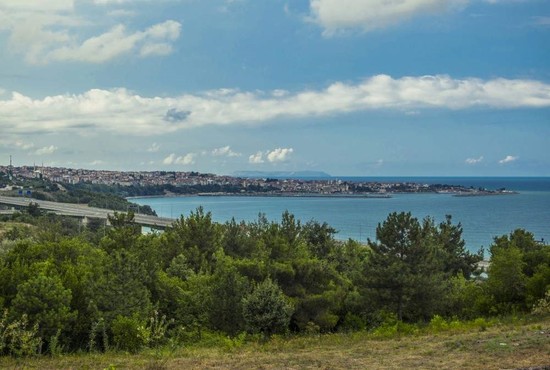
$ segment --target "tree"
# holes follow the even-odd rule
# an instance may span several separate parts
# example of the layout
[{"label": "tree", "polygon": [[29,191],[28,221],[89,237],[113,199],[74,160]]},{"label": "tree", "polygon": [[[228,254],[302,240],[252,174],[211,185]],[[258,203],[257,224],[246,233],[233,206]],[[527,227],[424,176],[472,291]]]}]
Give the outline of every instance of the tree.
[{"label": "tree", "polygon": [[113,216],[108,216],[108,221],[112,227],[108,233],[107,238],[102,241],[102,247],[110,253],[117,250],[124,249],[131,249],[134,245],[136,241],[141,234],[141,227],[135,221],[133,212],[123,213],[119,213],[115,212]]},{"label": "tree", "polygon": [[264,338],[268,338],[273,334],[287,331],[293,308],[277,283],[268,278],[255,286],[254,290],[242,299],[243,315],[245,320],[249,328],[252,332],[263,334]]},{"label": "tree", "polygon": [[483,260],[483,249],[474,255],[465,249],[465,242],[462,238],[462,234],[463,230],[461,224],[455,225],[452,224],[452,216],[446,215],[445,221],[439,224],[438,228],[434,230],[436,237],[436,241],[442,253],[441,257],[442,259],[444,272],[452,276],[462,274],[466,279],[470,279],[477,269],[477,264]]},{"label": "tree", "polygon": [[121,250],[113,253],[110,265],[101,281],[97,282],[95,288],[95,294],[97,307],[100,313],[109,325],[115,317],[119,316],[131,317],[135,315],[139,318],[144,319],[149,315],[151,309],[150,292],[147,288],[143,279],[146,273],[141,263],[131,254],[125,250]]},{"label": "tree", "polygon": [[206,308],[209,314],[209,320],[212,327],[218,330],[224,331],[230,335],[235,335],[244,329],[244,320],[242,316],[242,299],[248,290],[249,284],[247,279],[241,275],[234,265],[231,257],[225,256],[221,250],[216,255],[216,269],[212,277],[209,291],[210,295]]},{"label": "tree", "polygon": [[199,207],[195,212],[191,212],[190,216],[187,218],[182,217],[174,223],[172,228],[166,232],[165,247],[165,255],[164,259],[169,262],[175,257],[180,254],[184,254],[191,268],[196,272],[209,268],[213,263],[213,259],[215,252],[221,247],[221,239],[220,226],[212,221],[212,217],[210,212],[205,213],[203,208]]},{"label": "tree", "polygon": [[38,203],[32,202],[30,202],[27,208],[27,212],[30,216],[34,217],[38,217],[41,216],[42,212]]},{"label": "tree", "polygon": [[[522,229],[516,229],[508,235],[495,237],[490,249],[492,255],[489,279],[488,283],[498,304],[501,309],[507,309],[520,307],[524,308],[543,298],[548,286],[550,286],[550,247],[536,240],[533,234]],[[509,273],[505,273],[506,269],[510,269]]]},{"label": "tree", "polygon": [[488,290],[497,305],[497,310],[506,312],[511,310],[515,307],[524,307],[525,299],[526,276],[523,271],[524,265],[522,253],[520,249],[513,244],[503,248],[492,248],[492,253],[487,282]]},{"label": "tree", "polygon": [[327,258],[332,251],[336,248],[336,243],[334,239],[334,235],[337,231],[326,223],[321,223],[314,221],[308,221],[302,228],[303,234],[309,249],[313,255],[319,258]]},{"label": "tree", "polygon": [[394,312],[400,320],[406,319],[413,320],[430,317],[440,302],[444,292],[443,276],[440,261],[435,258],[437,248],[430,232],[430,222],[425,222],[423,228],[411,213],[391,213],[385,221],[377,226],[376,233],[377,242],[368,241],[371,252],[367,263],[366,282],[368,293],[374,301],[375,308]]},{"label": "tree", "polygon": [[12,303],[12,316],[17,317],[28,316],[30,322],[38,324],[40,336],[44,339],[48,340],[60,330],[66,329],[67,325],[75,318],[76,314],[70,310],[71,296],[71,292],[63,286],[59,277],[55,276],[48,276],[41,273],[18,286],[18,292]]}]

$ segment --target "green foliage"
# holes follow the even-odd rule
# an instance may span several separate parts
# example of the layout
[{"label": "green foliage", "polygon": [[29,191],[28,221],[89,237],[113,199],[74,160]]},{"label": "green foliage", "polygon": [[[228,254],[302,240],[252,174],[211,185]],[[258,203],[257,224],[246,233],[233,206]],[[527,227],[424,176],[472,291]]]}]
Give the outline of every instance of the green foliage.
[{"label": "green foliage", "polygon": [[373,330],[372,334],[376,337],[388,338],[392,338],[397,336],[408,335],[414,335],[419,332],[419,328],[415,325],[406,323],[398,319],[397,316],[389,314],[385,318],[383,322],[377,327]]},{"label": "green foliage", "polygon": [[209,271],[214,261],[214,255],[221,245],[221,239],[220,226],[212,221],[211,212],[205,213],[201,206],[195,212],[191,212],[191,215],[187,218],[182,217],[173,224],[173,227],[166,231],[166,235],[165,260],[170,261],[180,254],[184,255],[193,271],[198,272],[202,270]]},{"label": "green foliage", "polygon": [[63,353],[64,349],[62,345],[61,345],[59,341],[61,334],[61,329],[58,329],[55,335],[51,336],[49,343],[48,350],[51,356],[58,356]]},{"label": "green foliage", "polygon": [[491,262],[488,273],[487,285],[488,291],[495,301],[495,309],[500,313],[510,313],[514,308],[523,307],[525,300],[526,277],[523,271],[524,263],[522,259],[522,252],[514,243],[508,246],[499,248],[492,248]]},{"label": "green foliage", "polygon": [[31,202],[28,206],[26,210],[28,214],[32,217],[37,217],[41,215],[42,214],[42,210],[41,212],[40,208],[39,204]]},{"label": "green foliage", "polygon": [[433,252],[433,241],[427,229],[431,224],[425,224],[423,228],[415,217],[408,213],[391,213],[383,224],[379,225],[376,230],[377,242],[368,241],[371,252],[367,268],[366,285],[372,300],[376,302],[379,308],[395,312],[400,322],[403,318],[414,320],[429,316],[434,312],[436,303],[441,302],[442,272]]},{"label": "green foliage", "polygon": [[42,344],[42,340],[38,335],[38,323],[30,326],[27,315],[23,314],[20,318],[9,320],[8,310],[5,310],[0,320],[0,356],[5,354],[17,357],[30,356],[38,353]]},{"label": "green foliage", "polygon": [[[99,349],[101,344],[104,351],[109,351],[109,338],[107,332],[107,328],[104,319],[101,318],[97,321],[92,323],[90,330],[87,346],[88,352],[94,352]],[[98,344],[98,339],[102,340]]]},{"label": "green foliage", "polygon": [[44,338],[49,338],[55,335],[60,328],[62,330],[67,328],[72,320],[76,317],[76,313],[72,312],[70,307],[71,297],[71,291],[63,287],[61,280],[58,276],[49,276],[41,273],[18,286],[18,292],[12,303],[12,313],[13,317],[21,317],[26,314],[31,322],[38,324],[39,330],[39,335]]},{"label": "green foliage", "polygon": [[145,319],[151,310],[152,305],[150,299],[151,293],[144,283],[143,279],[146,274],[143,266],[132,253],[123,249],[112,254],[112,258],[108,267],[101,279],[95,283],[95,302],[100,316],[105,318],[108,324],[117,316],[130,317],[136,315],[141,319]]},{"label": "green foliage", "polygon": [[213,329],[225,332],[232,336],[244,330],[244,322],[242,314],[242,301],[249,288],[248,280],[240,274],[233,264],[231,258],[224,255],[221,252],[216,255],[216,270],[212,276],[209,292],[208,302],[205,302],[209,316],[209,323]]},{"label": "green foliage", "polygon": [[534,305],[532,309],[532,313],[536,315],[545,315],[550,314],[550,289],[548,289],[545,294],[544,298],[542,298]]},{"label": "green foliage", "polygon": [[120,350],[127,351],[131,353],[136,353],[146,345],[148,338],[148,334],[143,321],[136,316],[128,317],[118,315],[113,321],[111,325],[111,330],[113,334],[113,341],[116,348]]},{"label": "green foliage", "polygon": [[335,231],[328,225],[311,221],[303,225],[286,211],[279,222],[271,222],[262,214],[253,222],[214,223],[211,214],[199,208],[188,217],[183,217],[163,233],[142,236],[131,214],[115,214],[108,229],[82,230],[70,219],[47,214],[35,217],[20,213],[14,217],[33,226],[4,227],[0,247],[0,307],[10,311],[0,323],[1,354],[24,356],[40,351],[54,355],[67,351],[108,351],[114,347],[133,353],[147,347],[159,350],[169,343],[211,345],[233,352],[249,338],[274,337],[287,331],[315,334],[368,329],[378,337],[412,335],[424,331],[432,333],[469,328],[484,330],[495,323],[489,318],[494,315],[527,311],[534,305],[537,313],[547,313],[550,279],[550,249],[535,240],[533,235],[521,229],[497,238],[491,248],[491,265],[486,278],[477,274],[476,265],[482,255],[465,252],[461,224],[453,225],[450,216],[438,225],[429,217],[421,221],[406,213],[392,213],[377,229],[377,240],[364,245],[352,240],[341,242],[333,238]]},{"label": "green foliage", "polygon": [[174,320],[168,320],[166,315],[159,316],[159,311],[155,310],[149,319],[146,327],[147,333],[147,345],[150,347],[156,347],[165,343],[169,325],[174,324]]},{"label": "green foliage", "polygon": [[267,337],[271,336],[272,334],[285,332],[288,328],[293,309],[292,305],[288,301],[288,299],[277,284],[268,278],[255,286],[254,290],[249,294],[243,298],[242,303],[244,319],[250,331],[254,333],[260,333]]}]

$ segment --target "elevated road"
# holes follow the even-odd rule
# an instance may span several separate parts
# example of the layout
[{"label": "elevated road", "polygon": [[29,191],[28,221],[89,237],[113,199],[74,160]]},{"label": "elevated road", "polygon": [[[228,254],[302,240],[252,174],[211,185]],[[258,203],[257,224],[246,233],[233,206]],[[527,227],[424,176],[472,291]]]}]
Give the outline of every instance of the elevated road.
[{"label": "elevated road", "polygon": [[[28,198],[0,196],[0,204],[21,207],[28,207],[31,202],[39,205],[40,209],[46,210],[60,215],[64,215],[76,217],[89,218],[106,219],[110,216],[113,216],[117,211],[87,206],[87,205],[53,202],[49,201],[37,200]],[[171,226],[175,220],[170,218],[154,216],[136,213],[134,215],[135,222],[143,226],[147,226],[157,228],[165,228]]]}]

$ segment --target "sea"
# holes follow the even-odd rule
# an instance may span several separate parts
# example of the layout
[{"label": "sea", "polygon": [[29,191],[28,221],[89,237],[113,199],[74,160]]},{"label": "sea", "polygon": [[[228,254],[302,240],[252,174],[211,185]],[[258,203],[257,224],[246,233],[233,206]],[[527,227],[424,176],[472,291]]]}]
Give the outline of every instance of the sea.
[{"label": "sea", "polygon": [[132,202],[151,206],[159,216],[175,218],[186,217],[201,206],[208,212],[212,212],[212,220],[223,223],[233,218],[238,221],[256,221],[259,214],[264,214],[271,221],[280,221],[283,212],[288,211],[303,223],[312,220],[328,224],[337,230],[336,239],[345,240],[350,238],[363,243],[376,238],[376,227],[385,220],[390,212],[411,212],[416,218],[432,217],[437,223],[445,220],[446,215],[451,215],[454,224],[460,223],[463,228],[463,238],[469,251],[476,252],[481,248],[485,248],[485,255],[494,238],[509,233],[518,228],[524,229],[534,234],[536,240],[550,242],[550,177],[336,177],[332,180],[391,182],[410,182],[424,184],[442,184],[457,185],[494,190],[503,188],[517,192],[518,194],[465,197],[456,197],[449,194],[392,194],[392,198],[332,197],[278,197],[256,196],[198,196],[133,198]]}]

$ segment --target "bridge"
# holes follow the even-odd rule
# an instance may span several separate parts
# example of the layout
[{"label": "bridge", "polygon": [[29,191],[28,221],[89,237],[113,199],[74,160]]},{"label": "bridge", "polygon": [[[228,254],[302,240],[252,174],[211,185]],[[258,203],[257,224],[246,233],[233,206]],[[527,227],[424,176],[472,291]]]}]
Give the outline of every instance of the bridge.
[{"label": "bridge", "polygon": [[[0,196],[0,204],[21,207],[28,207],[30,203],[38,204],[39,208],[56,214],[61,215],[83,218],[107,219],[109,216],[113,216],[116,211],[94,207],[90,207],[87,205],[55,202],[31,199],[27,198]],[[170,218],[134,213],[134,219],[137,224],[158,229],[163,229],[172,225],[175,220]],[[1,213],[13,213],[13,211],[8,210]]]}]

